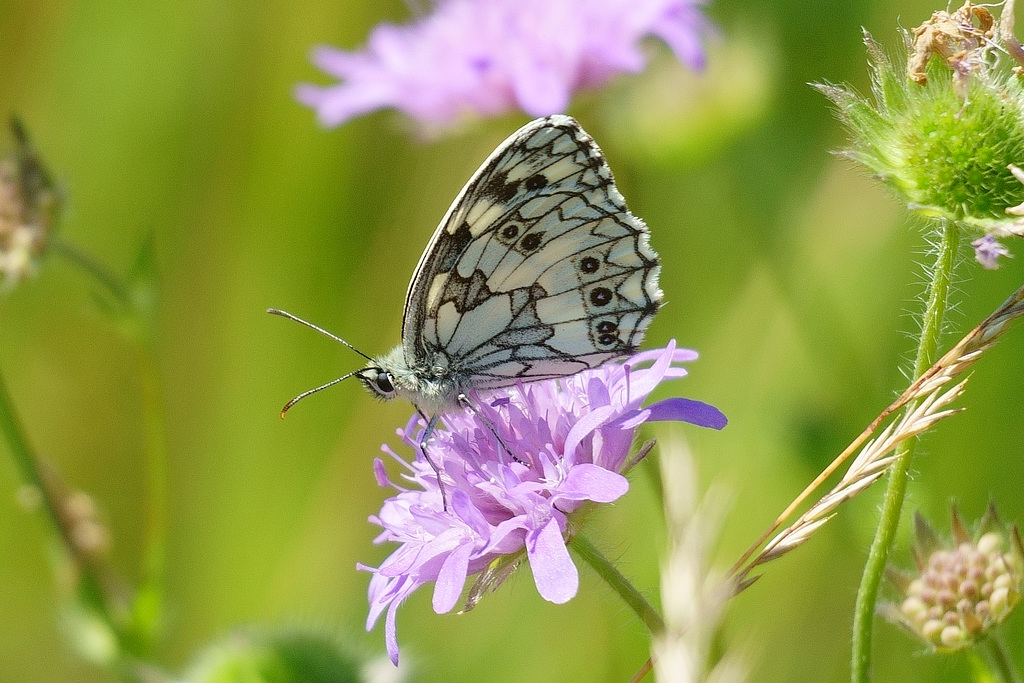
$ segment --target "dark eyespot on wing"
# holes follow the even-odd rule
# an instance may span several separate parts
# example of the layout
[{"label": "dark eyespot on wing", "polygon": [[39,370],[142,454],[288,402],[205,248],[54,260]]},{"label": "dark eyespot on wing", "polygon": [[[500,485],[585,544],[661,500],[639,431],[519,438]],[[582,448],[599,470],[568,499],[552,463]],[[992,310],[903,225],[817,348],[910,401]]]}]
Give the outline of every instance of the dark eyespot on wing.
[{"label": "dark eyespot on wing", "polygon": [[523,224],[516,222],[509,222],[498,231],[498,236],[501,241],[507,243],[513,243],[520,234],[523,228]]},{"label": "dark eyespot on wing", "polygon": [[605,306],[611,303],[613,296],[612,291],[605,287],[597,287],[592,289],[589,295],[590,302],[596,306]]},{"label": "dark eyespot on wing", "polygon": [[549,183],[547,179],[542,173],[537,173],[527,179],[525,183],[526,189],[531,191],[538,190],[544,187]]},{"label": "dark eyespot on wing", "polygon": [[519,244],[520,250],[527,253],[534,251],[540,246],[543,239],[543,233],[535,232],[531,232],[523,237]]}]

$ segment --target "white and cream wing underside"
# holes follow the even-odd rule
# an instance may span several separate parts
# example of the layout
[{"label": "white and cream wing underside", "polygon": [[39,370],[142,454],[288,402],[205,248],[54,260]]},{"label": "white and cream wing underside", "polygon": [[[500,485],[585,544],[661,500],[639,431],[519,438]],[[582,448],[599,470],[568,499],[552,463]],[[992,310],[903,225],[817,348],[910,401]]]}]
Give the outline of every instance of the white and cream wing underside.
[{"label": "white and cream wing underside", "polygon": [[635,350],[663,296],[658,286],[659,260],[649,243],[647,226],[629,212],[598,146],[570,116],[554,116],[534,121],[515,133],[492,154],[459,195],[436,231],[415,272],[407,295],[403,332],[403,350],[410,367],[420,366],[440,353],[468,387],[484,388],[571,374]]}]

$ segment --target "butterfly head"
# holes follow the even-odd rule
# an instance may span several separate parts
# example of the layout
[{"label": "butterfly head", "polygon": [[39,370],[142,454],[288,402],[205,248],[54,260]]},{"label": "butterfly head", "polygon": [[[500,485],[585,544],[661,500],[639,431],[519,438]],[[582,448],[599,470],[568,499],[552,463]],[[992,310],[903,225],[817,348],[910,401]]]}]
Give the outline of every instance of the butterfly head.
[{"label": "butterfly head", "polygon": [[374,365],[371,365],[358,371],[355,375],[367,389],[369,391],[377,397],[386,400],[394,399],[398,394],[393,373],[383,368]]},{"label": "butterfly head", "polygon": [[367,390],[376,397],[383,400],[390,400],[400,396],[409,396],[410,392],[415,393],[415,385],[410,385],[409,374],[400,345],[385,355],[370,359],[366,366],[356,372],[355,375]]},{"label": "butterfly head", "polygon": [[373,359],[363,368],[354,374],[370,393],[384,401],[400,397],[409,401],[422,411],[432,414],[452,407],[457,404],[456,397],[463,389],[443,359],[443,354],[436,354],[432,362],[411,366],[406,360],[403,348],[400,344],[387,354]]}]

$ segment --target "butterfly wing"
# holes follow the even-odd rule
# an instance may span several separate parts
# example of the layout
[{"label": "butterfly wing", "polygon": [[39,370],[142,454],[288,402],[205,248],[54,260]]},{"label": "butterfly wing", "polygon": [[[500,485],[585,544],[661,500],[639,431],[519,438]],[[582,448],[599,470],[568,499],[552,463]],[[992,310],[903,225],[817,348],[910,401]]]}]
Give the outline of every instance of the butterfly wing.
[{"label": "butterfly wing", "polygon": [[646,225],[628,211],[600,149],[570,116],[552,116],[530,122],[498,147],[464,188],[442,220],[418,264],[407,295],[403,328],[403,351],[410,368],[435,364],[439,356],[465,387],[485,388],[572,374],[635,350],[661,300],[658,256],[649,245]]}]

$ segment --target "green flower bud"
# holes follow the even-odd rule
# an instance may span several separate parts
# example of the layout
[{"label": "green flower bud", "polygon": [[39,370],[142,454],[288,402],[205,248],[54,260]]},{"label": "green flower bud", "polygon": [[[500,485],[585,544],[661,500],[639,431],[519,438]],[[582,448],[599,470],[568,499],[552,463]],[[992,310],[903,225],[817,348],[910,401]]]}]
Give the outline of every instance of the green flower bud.
[{"label": "green flower bud", "polygon": [[1024,234],[1024,221],[1020,217],[1024,187],[1010,167],[1024,164],[1024,92],[1016,63],[1007,57],[1016,55],[1012,30],[1012,2],[1005,6],[998,30],[988,9],[967,2],[953,14],[941,10],[905,37],[904,52],[890,58],[868,34],[864,33],[872,74],[872,99],[865,98],[847,87],[821,84],[817,87],[833,101],[851,133],[851,146],[844,154],[864,165],[906,200],[908,207],[927,217],[955,221],[991,238],[974,246],[983,265],[994,267],[996,257],[1007,253],[993,238]]}]

